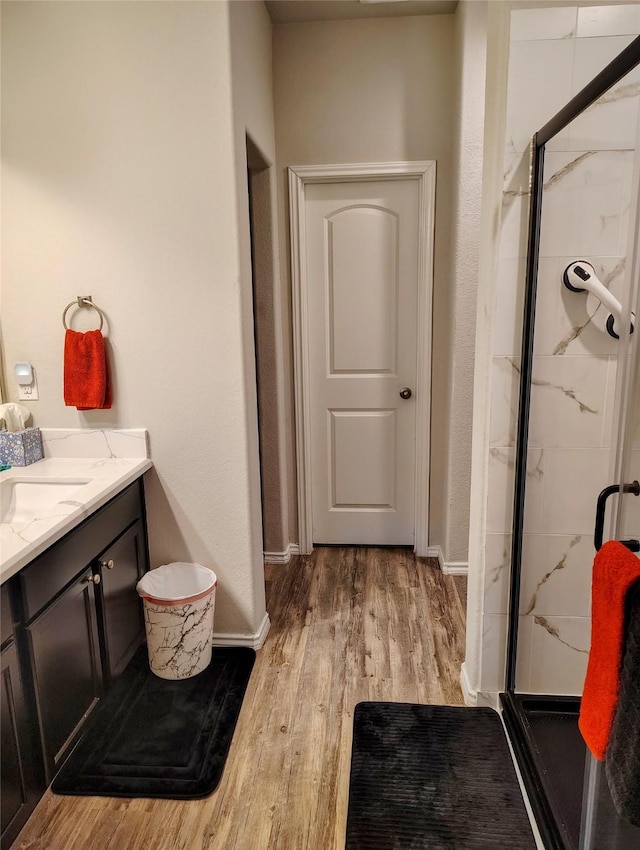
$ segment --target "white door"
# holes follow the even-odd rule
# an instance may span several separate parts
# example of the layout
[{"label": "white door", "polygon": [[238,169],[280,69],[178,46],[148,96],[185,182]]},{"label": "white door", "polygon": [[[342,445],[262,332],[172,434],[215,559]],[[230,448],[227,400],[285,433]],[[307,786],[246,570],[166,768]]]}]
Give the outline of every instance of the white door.
[{"label": "white door", "polygon": [[302,275],[306,289],[307,318],[309,449],[313,543],[388,545],[415,544],[417,342],[420,274],[424,267],[420,209],[422,189],[419,180],[398,178],[308,183],[304,189],[304,254]]}]

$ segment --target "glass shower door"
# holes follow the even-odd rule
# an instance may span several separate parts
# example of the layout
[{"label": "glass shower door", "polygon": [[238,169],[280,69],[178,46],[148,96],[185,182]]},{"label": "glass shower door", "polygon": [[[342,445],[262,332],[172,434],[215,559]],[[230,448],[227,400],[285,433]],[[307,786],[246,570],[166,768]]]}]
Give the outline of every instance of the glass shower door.
[{"label": "glass shower door", "polygon": [[[505,694],[500,694],[504,717],[545,847],[551,850],[639,850],[640,831],[616,814],[601,763],[592,760],[579,730],[578,719],[591,635],[591,567],[594,556],[594,523],[599,492],[638,478],[640,445],[637,434],[640,363],[640,326],[629,336],[630,307],[640,317],[639,196],[640,157],[637,102],[627,98],[623,132],[619,123],[606,120],[607,106],[625,98],[640,64],[639,35],[532,137],[531,190],[521,357],[505,358],[504,377],[507,398],[514,399],[513,384],[517,385],[513,514]],[[612,495],[606,506],[603,540],[640,538],[640,497]]]},{"label": "glass shower door", "polygon": [[[616,481],[621,495],[616,496],[617,503],[611,513],[609,528],[605,529],[604,540],[611,539],[624,540],[635,552],[635,543],[640,540],[640,498],[635,490],[624,492],[631,485],[640,481],[640,327],[632,335],[629,321],[621,333],[617,390],[619,401],[618,411],[616,461]],[[580,850],[636,850],[640,845],[640,827],[634,826],[618,814],[612,803],[603,762],[598,761],[588,752],[585,767],[580,846]],[[629,310],[640,317],[640,236],[637,225],[640,220],[640,188],[637,193],[635,223],[630,241],[632,248],[628,255],[632,259],[627,316],[631,318]],[[640,181],[636,172],[636,188]]]}]

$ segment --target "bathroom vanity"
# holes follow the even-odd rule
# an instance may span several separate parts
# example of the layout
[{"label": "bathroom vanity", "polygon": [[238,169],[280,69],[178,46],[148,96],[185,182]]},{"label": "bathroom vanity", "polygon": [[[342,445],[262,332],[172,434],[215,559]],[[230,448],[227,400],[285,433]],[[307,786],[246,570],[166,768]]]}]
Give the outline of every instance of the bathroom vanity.
[{"label": "bathroom vanity", "polygon": [[[21,523],[2,529],[1,645],[2,675],[2,835],[1,850],[8,848],[78,739],[85,723],[107,689],[126,665],[145,636],[141,602],[135,590],[136,582],[149,567],[142,473],[152,465],[147,459],[78,459],[73,464],[46,460],[12,473],[23,481],[63,480],[62,468],[74,466],[74,481],[84,482],[71,498],[21,528]],[[22,556],[13,547],[5,560],[5,538],[17,535],[24,542]],[[9,485],[10,478],[0,478],[0,487]],[[38,534],[37,523],[50,528]],[[91,466],[97,470],[94,480],[91,476]]]}]

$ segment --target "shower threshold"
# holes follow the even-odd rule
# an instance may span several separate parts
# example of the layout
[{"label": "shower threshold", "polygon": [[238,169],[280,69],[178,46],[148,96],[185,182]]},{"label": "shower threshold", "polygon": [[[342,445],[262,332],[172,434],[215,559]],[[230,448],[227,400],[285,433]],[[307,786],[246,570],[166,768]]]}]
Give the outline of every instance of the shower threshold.
[{"label": "shower threshold", "polygon": [[[567,697],[504,693],[501,697],[504,721],[519,765],[540,833],[547,850],[581,850],[580,838],[584,777],[587,748],[577,726],[581,699],[574,697]],[[597,806],[598,811],[593,850],[604,850],[608,847],[614,847],[618,850],[638,850],[640,831],[623,821],[616,813],[605,781],[601,785]]]}]

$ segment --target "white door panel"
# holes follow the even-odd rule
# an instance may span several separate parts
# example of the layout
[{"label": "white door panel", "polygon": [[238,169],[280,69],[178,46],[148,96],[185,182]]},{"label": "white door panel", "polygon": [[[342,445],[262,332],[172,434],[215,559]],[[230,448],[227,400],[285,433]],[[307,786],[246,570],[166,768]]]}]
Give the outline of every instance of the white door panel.
[{"label": "white door panel", "polygon": [[395,510],[397,506],[396,477],[396,412],[392,410],[330,410],[329,431],[330,509]]},{"label": "white door panel", "polygon": [[398,242],[398,217],[389,211],[373,207],[360,206],[338,211],[326,220],[326,264],[328,295],[329,374],[362,373],[375,374],[395,372],[397,354]]},{"label": "white door panel", "polygon": [[305,244],[308,317],[310,444],[313,542],[385,545],[414,543],[416,396],[403,401],[398,394],[404,386],[415,390],[417,365],[416,347],[418,294],[420,197],[417,180],[385,179],[363,181],[308,184],[305,188]]}]

